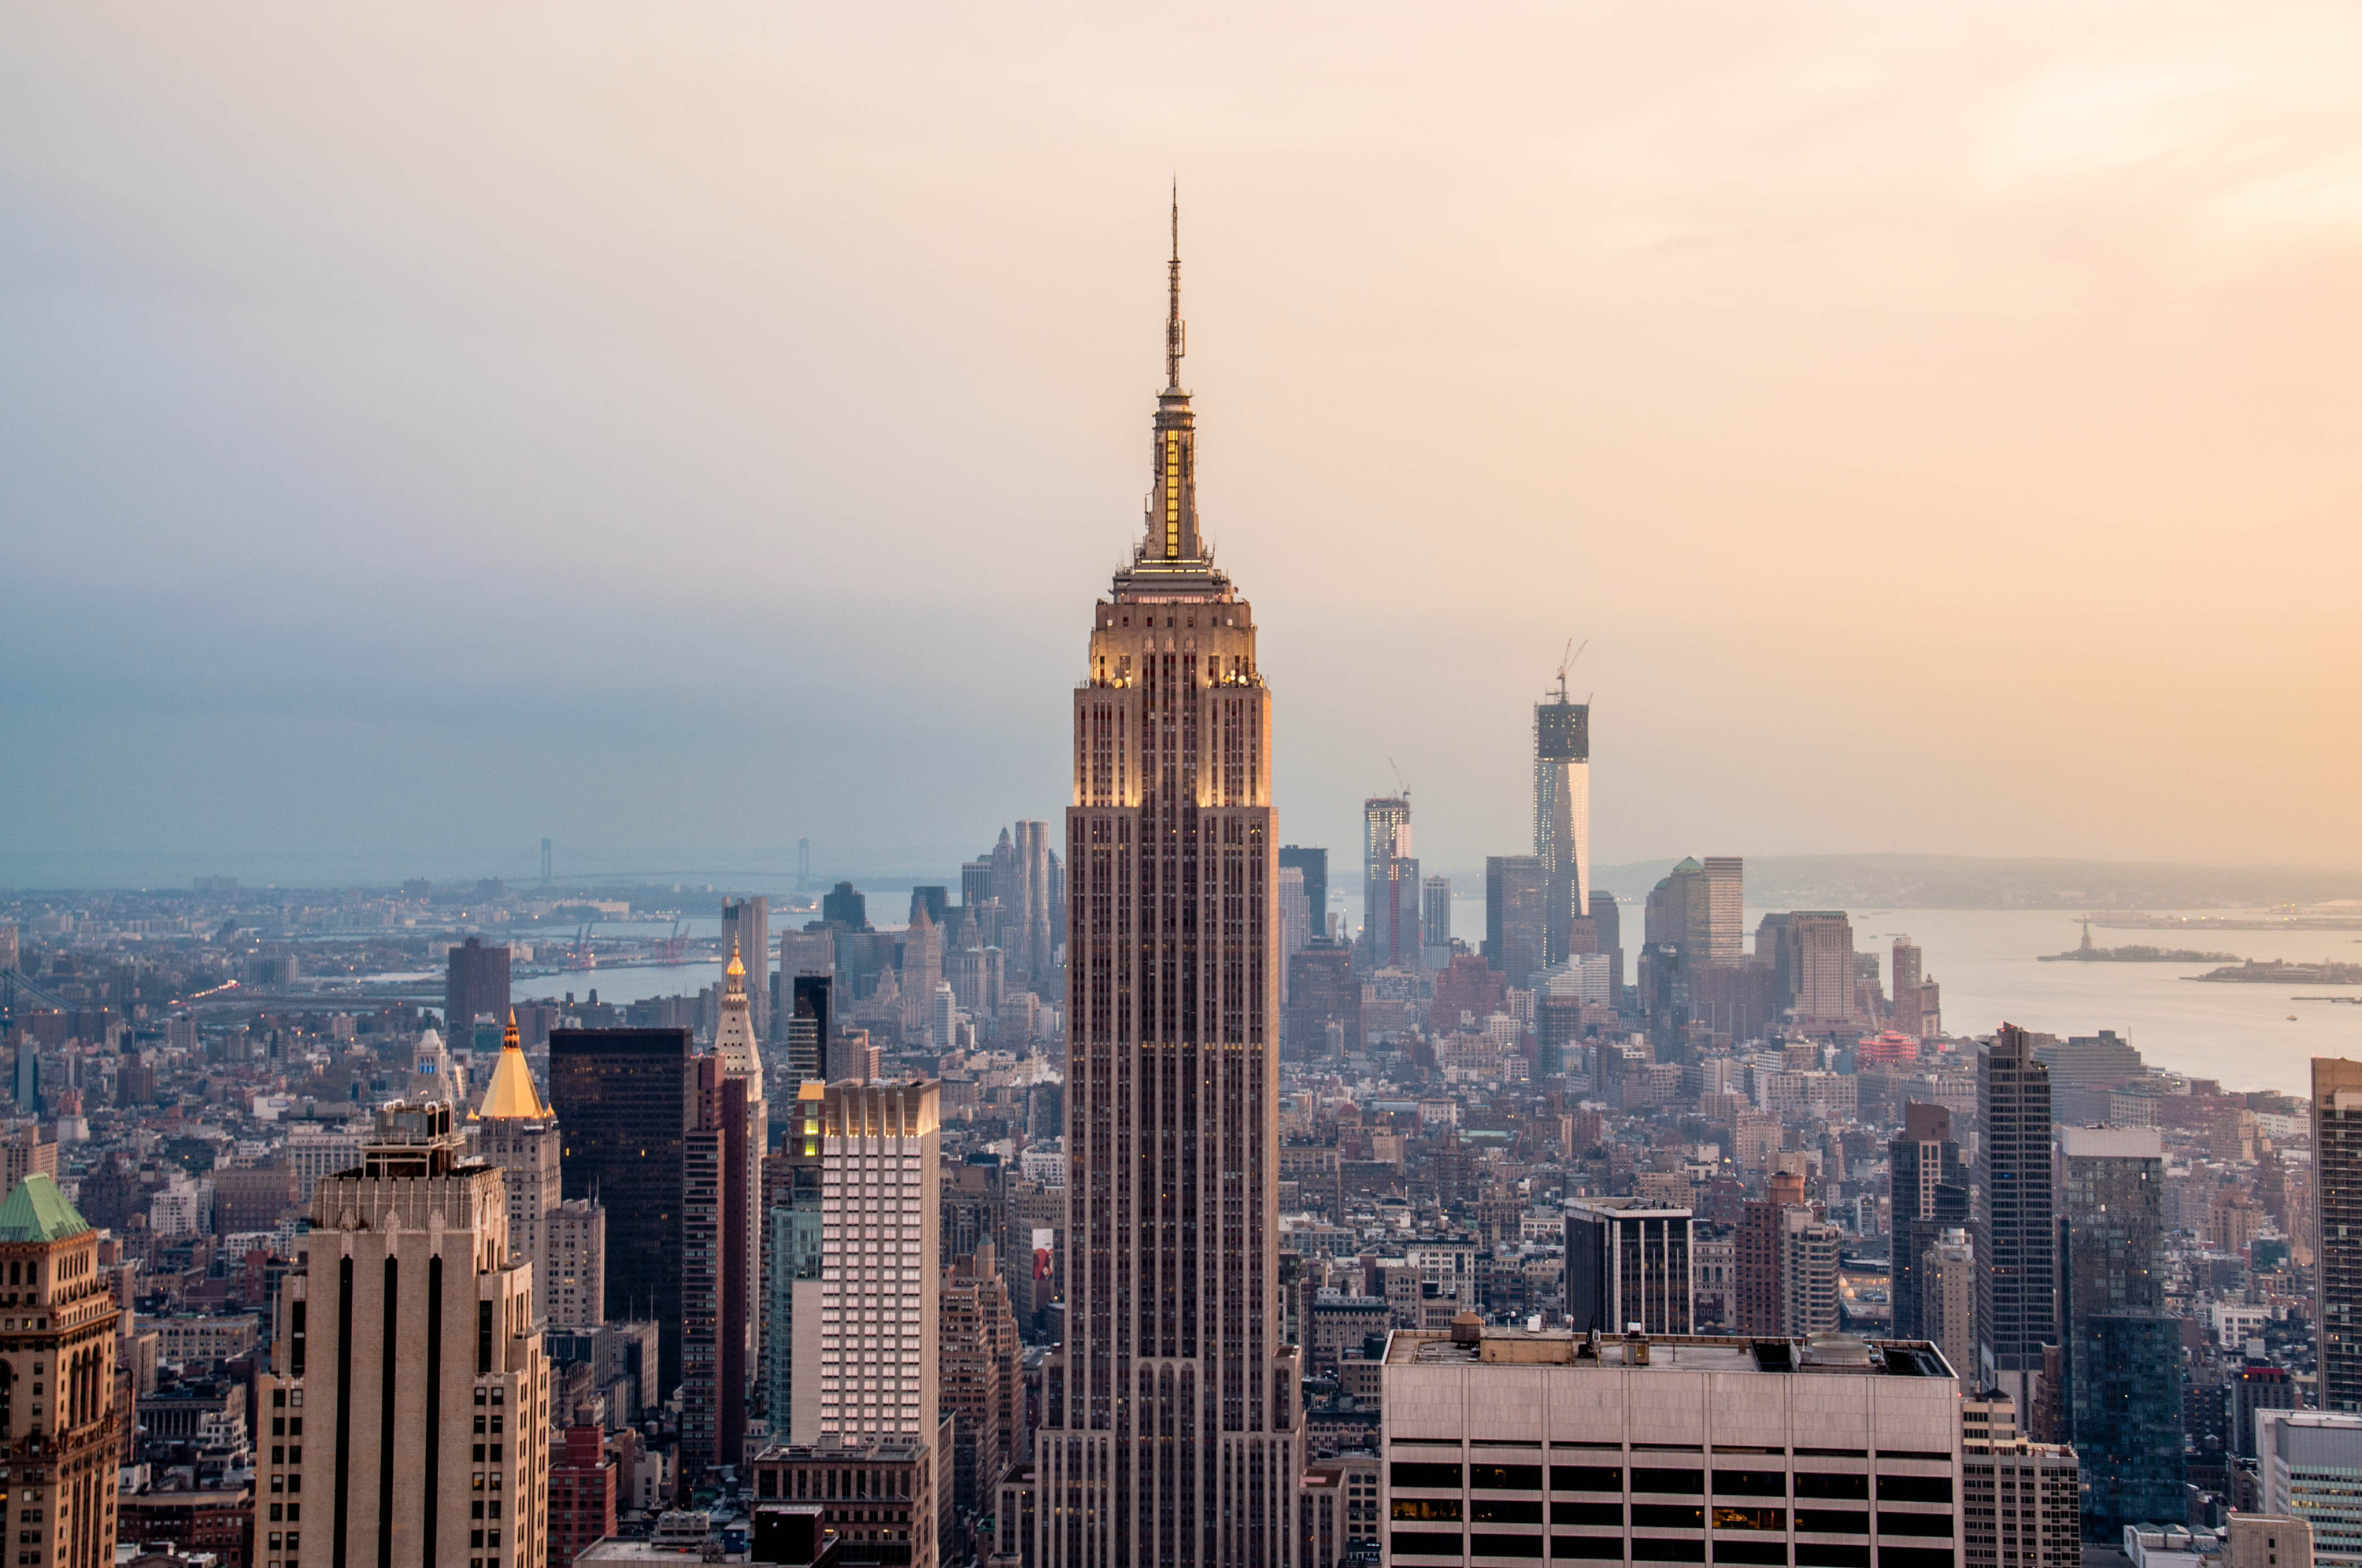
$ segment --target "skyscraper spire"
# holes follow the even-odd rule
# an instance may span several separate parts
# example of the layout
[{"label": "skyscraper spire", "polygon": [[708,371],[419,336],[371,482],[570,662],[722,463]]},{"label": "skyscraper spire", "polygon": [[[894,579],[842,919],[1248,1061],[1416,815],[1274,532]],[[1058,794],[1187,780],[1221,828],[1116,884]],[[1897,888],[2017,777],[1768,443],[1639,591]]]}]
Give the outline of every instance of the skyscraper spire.
[{"label": "skyscraper spire", "polygon": [[1178,383],[1179,365],[1186,349],[1186,326],[1180,315],[1180,270],[1176,179],[1172,205],[1172,254],[1168,264],[1167,384],[1159,394],[1154,426],[1152,484],[1147,500],[1144,536],[1136,558],[1143,569],[1205,571],[1207,562],[1199,534],[1195,498],[1194,422],[1189,395]]},{"label": "skyscraper spire", "polygon": [[1179,364],[1186,351],[1186,326],[1180,315],[1180,259],[1178,251],[1177,174],[1173,184],[1171,217],[1172,252],[1168,265],[1169,280],[1169,302],[1167,335],[1168,392],[1179,392],[1178,373]]}]

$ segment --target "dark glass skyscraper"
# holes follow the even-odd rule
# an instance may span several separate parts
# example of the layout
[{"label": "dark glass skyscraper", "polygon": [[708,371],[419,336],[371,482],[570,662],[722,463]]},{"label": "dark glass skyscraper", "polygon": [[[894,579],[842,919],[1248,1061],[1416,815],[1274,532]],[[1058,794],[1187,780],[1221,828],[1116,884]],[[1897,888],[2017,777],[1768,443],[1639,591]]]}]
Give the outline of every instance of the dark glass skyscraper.
[{"label": "dark glass skyscraper", "polygon": [[1328,850],[1324,847],[1284,845],[1278,851],[1277,865],[1283,868],[1297,868],[1301,874],[1310,916],[1310,940],[1325,941],[1328,933]]},{"label": "dark glass skyscraper", "polygon": [[2320,1408],[2328,1411],[2362,1412],[2362,1061],[2316,1057],[2312,1062],[2312,1145],[2319,1240],[2316,1289]]},{"label": "dark glass skyscraper", "polygon": [[1979,1344],[1983,1378],[2014,1396],[2021,1410],[2031,1410],[2043,1366],[2043,1347],[2057,1336],[2056,1237],[2051,1172],[2052,1121],[2048,1068],[2035,1059],[2027,1032],[2004,1023],[1978,1056],[1982,1176],[1975,1210]]},{"label": "dark glass skyscraper", "polygon": [[1070,1033],[1066,1089],[1068,1339],[1047,1369],[1035,1472],[1040,1568],[1292,1564],[1301,1435],[1298,1353],[1281,1342],[1276,1221],[1276,845],[1271,800],[1271,698],[1258,668],[1252,611],[1216,566],[1198,532],[1190,395],[1177,383],[1182,345],[1175,245],[1166,385],[1157,400],[1145,537],[1095,613],[1085,681],[1074,695],[1075,796],[1066,815]]},{"label": "dark glass skyscraper", "polygon": [[[1967,1229],[1970,1220],[1970,1189],[1948,1110],[1938,1105],[1906,1101],[1903,1133],[1890,1143],[1890,1209],[1893,1253],[1891,1269],[1893,1332],[1898,1339],[1934,1338],[1923,1320],[1922,1275],[1924,1254],[1945,1229]],[[1976,1375],[1973,1365],[1955,1369],[1965,1378]]]},{"label": "dark glass skyscraper", "polygon": [[1533,974],[1544,966],[1548,920],[1548,873],[1539,856],[1488,856],[1485,863],[1486,930],[1483,954],[1492,968],[1504,974],[1512,987],[1529,986]]},{"label": "dark glass skyscraper", "polygon": [[550,1039],[550,1101],[563,1133],[563,1190],[566,1198],[597,1198],[608,1215],[604,1280],[607,1312],[616,1320],[654,1320],[658,1324],[660,1388],[652,1403],[661,1402],[681,1381],[682,1213],[686,1134],[693,1121],[690,1031],[684,1029],[552,1030]]},{"label": "dark glass skyscraper", "polygon": [[798,1082],[824,1077],[827,1047],[832,1037],[832,1009],[833,976],[803,974],[789,978],[791,1013],[787,1032],[789,1071]]},{"label": "dark glass skyscraper", "polygon": [[480,1018],[489,1018],[498,1024],[505,1023],[512,999],[511,951],[505,944],[487,947],[480,937],[470,937],[447,951],[447,965],[445,1032],[448,1048],[456,1054],[470,1050],[473,1026]]},{"label": "dark glass skyscraper", "polygon": [[2085,1485],[2084,1533],[2093,1540],[2118,1538],[2125,1525],[2174,1517],[2184,1502],[2180,1318],[2169,1310],[2164,1294],[2163,1147],[2154,1128],[2067,1127],[2058,1131],[2061,1351],[2068,1376],[2061,1404]]},{"label": "dark glass skyscraper", "polygon": [[709,1055],[693,1060],[695,1120],[684,1137],[681,1227],[683,1235],[680,1326],[682,1365],[679,1461],[683,1494],[715,1467],[743,1462],[746,1420],[745,1398],[748,1380],[746,1307],[754,1264],[745,1220],[754,1175],[750,1162],[746,1078],[725,1076],[723,1058]]}]

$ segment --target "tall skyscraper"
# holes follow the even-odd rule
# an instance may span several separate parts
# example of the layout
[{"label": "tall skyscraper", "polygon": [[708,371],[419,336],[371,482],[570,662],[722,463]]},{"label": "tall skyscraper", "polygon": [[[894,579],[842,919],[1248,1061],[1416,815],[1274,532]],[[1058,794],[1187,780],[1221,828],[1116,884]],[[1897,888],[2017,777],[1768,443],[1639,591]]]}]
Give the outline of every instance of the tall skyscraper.
[{"label": "tall skyscraper", "polygon": [[1066,1343],[1048,1365],[1035,1466],[1040,1568],[1292,1564],[1301,1444],[1298,1353],[1281,1340],[1276,1205],[1275,842],[1270,793],[1271,700],[1257,666],[1253,613],[1212,560],[1198,530],[1191,401],[1178,382],[1182,347],[1175,243],[1165,387],[1157,400],[1146,536],[1095,613],[1085,683],[1075,692],[1076,791],[1066,822],[1070,911]]},{"label": "tall skyscraper", "polygon": [[[1950,1112],[1939,1105],[1906,1101],[1903,1132],[1889,1143],[1893,1326],[1896,1338],[1937,1338],[1921,1318],[1924,1297],[1917,1274],[1926,1253],[1945,1230],[1964,1229],[1970,1223],[1970,1194],[1959,1147],[1953,1136]],[[1956,1368],[1964,1378],[1974,1379],[1974,1357]],[[1968,1342],[1973,1350],[1973,1330]]]},{"label": "tall skyscraper", "polygon": [[16,1507],[8,1512],[18,1560],[49,1568],[112,1568],[116,1557],[116,1468],[121,1456],[124,1413],[116,1406],[116,1331],[118,1314],[110,1278],[98,1268],[97,1235],[48,1174],[36,1172],[21,1179],[0,1205],[0,1265],[12,1282],[11,1306],[36,1315],[13,1318],[0,1347],[0,1461],[16,1478]]},{"label": "tall skyscraper", "polygon": [[[935,994],[944,976],[943,933],[924,907],[916,907],[903,938],[900,979],[904,1038],[913,1042],[933,1037],[934,1031],[933,1012]],[[948,1042],[935,1041],[938,1049],[947,1048]]]},{"label": "tall skyscraper", "polygon": [[1324,941],[1328,939],[1329,911],[1328,852],[1325,847],[1284,845],[1279,848],[1277,862],[1282,868],[1295,868],[1301,873],[1309,915],[1308,939],[1312,941]]},{"label": "tall skyscraper", "polygon": [[1053,964],[1051,892],[1052,884],[1050,824],[1042,821],[1021,820],[1014,824],[1013,846],[1015,857],[1017,903],[1012,912],[1018,923],[1014,943],[1005,947],[1014,966],[1038,995]]},{"label": "tall skyscraper", "polygon": [[[765,1091],[765,1073],[745,969],[735,951],[725,970],[725,987],[714,1038],[714,1052],[725,1077],[744,1084],[744,1103],[739,1108],[744,1167],[738,1174],[739,1244],[745,1264],[739,1277],[737,1316],[743,1343],[739,1350],[751,1367],[757,1346],[763,1292],[761,1272],[752,1262],[761,1255],[765,1225],[758,1164],[768,1146],[768,1108]],[[722,1463],[736,1463],[734,1456]]]},{"label": "tall skyscraper", "polygon": [[[1937,1232],[1935,1240],[1920,1253],[1915,1267],[1917,1293],[1916,1332],[1905,1335],[1898,1327],[1897,1337],[1917,1337],[1937,1344],[1960,1377],[1970,1378],[1977,1364],[1976,1334],[1976,1287],[1974,1251],[1965,1228],[1949,1228]],[[1894,1245],[1903,1245],[1899,1231]]]},{"label": "tall skyscraper", "polygon": [[1589,828],[1589,705],[1571,703],[1562,668],[1555,698],[1534,707],[1533,855],[1542,865],[1548,900],[1545,926],[1546,962],[1554,966],[1581,950],[1573,941],[1576,922],[1588,919],[1591,896]]},{"label": "tall skyscraper", "polygon": [[445,1034],[449,1048],[456,1053],[469,1050],[475,1024],[482,1019],[498,1022],[509,1016],[511,1005],[511,951],[505,944],[487,947],[480,937],[469,937],[448,950],[447,960]]},{"label": "tall skyscraper", "polygon": [[833,975],[800,973],[788,977],[791,1010],[786,1032],[789,1071],[797,1083],[824,1079],[828,1043],[832,1033],[831,1010]]},{"label": "tall skyscraper", "polygon": [[1546,869],[1538,856],[1488,856],[1485,863],[1486,929],[1484,954],[1490,966],[1505,975],[1512,987],[1530,986],[1532,976],[1543,967],[1547,943],[1548,878]]},{"label": "tall skyscraper", "polygon": [[988,1241],[975,1253],[955,1257],[945,1273],[940,1297],[941,1396],[944,1408],[955,1416],[954,1469],[955,1507],[961,1512],[991,1512],[997,1502],[999,1484],[1015,1452],[1023,1409],[1018,1329],[1009,1291]]},{"label": "tall skyscraper", "polygon": [[1683,857],[1651,890],[1644,908],[1644,941],[1650,949],[1673,947],[1691,964],[1704,964],[1710,944],[1712,900],[1705,867],[1694,857]]},{"label": "tall skyscraper", "polygon": [[[766,1156],[761,1169],[767,1231],[763,1264],[766,1286],[760,1370],[767,1415],[774,1435],[789,1431],[796,1412],[797,1369],[800,1366],[806,1380],[816,1380],[820,1346],[821,1298],[824,1257],[822,1139],[826,1085],[813,1077],[800,1083],[797,1099],[789,1108],[779,1151]],[[811,1381],[805,1427],[796,1430],[792,1441],[808,1442],[818,1439],[817,1383]]]},{"label": "tall skyscraper", "polygon": [[727,1071],[727,1059],[718,1054],[695,1059],[695,1121],[683,1136],[681,1330],[682,1363],[679,1482],[683,1497],[715,1467],[741,1463],[745,1449],[751,1288],[755,1275],[747,1221],[760,1195],[750,1167],[748,1079]]},{"label": "tall skyscraper", "polygon": [[491,1166],[469,1163],[449,1106],[433,1102],[381,1109],[359,1168],[324,1178],[315,1187],[306,1269],[283,1282],[272,1372],[258,1378],[258,1403],[278,1441],[258,1442],[258,1501],[286,1508],[283,1558],[273,1559],[269,1523],[257,1519],[261,1561],[293,1568],[353,1568],[429,1563],[445,1568],[545,1568],[548,1375],[528,1264],[511,1261],[502,1176]]},{"label": "tall skyscraper", "polygon": [[1418,862],[1411,856],[1410,806],[1407,798],[1374,797],[1364,801],[1364,856],[1363,943],[1371,966],[1417,968]]},{"label": "tall skyscraper", "polygon": [[1287,983],[1290,960],[1312,942],[1310,904],[1304,892],[1303,873],[1298,867],[1282,864],[1278,868],[1275,907],[1275,916],[1280,933],[1279,968],[1281,1006],[1286,1006],[1288,999]]},{"label": "tall skyscraper", "polygon": [[1921,1010],[1922,951],[1904,935],[1896,935],[1892,945],[1891,976],[1893,999],[1893,1029],[1912,1040],[1923,1040]]},{"label": "tall skyscraper", "polygon": [[1783,1307],[1783,1331],[1799,1337],[1836,1332],[1840,1321],[1839,1258],[1842,1233],[1836,1225],[1816,1216],[1808,1207],[1789,1207],[1782,1215],[1780,1286]]},{"label": "tall skyscraper", "polygon": [[1598,953],[1609,958],[1611,1001],[1619,1001],[1626,980],[1620,933],[1620,911],[1614,893],[1596,889],[1592,891],[1589,907]]},{"label": "tall skyscraper", "polygon": [[2011,1395],[2021,1410],[2036,1407],[2046,1346],[2057,1336],[2056,1237],[2051,1169],[2052,1125],[2048,1068],[2035,1058],[2027,1032],[2006,1023],[1979,1053],[1980,1180],[1976,1191],[1974,1243],[1979,1272],[1979,1339],[1981,1380]]},{"label": "tall skyscraper", "polygon": [[866,897],[849,881],[840,881],[822,899],[822,918],[824,922],[838,924],[849,931],[866,931],[870,929],[866,908]]},{"label": "tall skyscraper", "polygon": [[1451,885],[1449,877],[1430,877],[1423,878],[1420,896],[1421,945],[1431,948],[1449,948],[1451,938]]},{"label": "tall skyscraper", "polygon": [[605,1211],[602,1206],[588,1198],[563,1199],[544,1216],[542,1252],[547,1262],[547,1284],[544,1285],[542,1268],[536,1267],[536,1294],[547,1294],[547,1324],[551,1329],[594,1330],[606,1320],[604,1303]]},{"label": "tall skyscraper", "polygon": [[2120,1538],[2124,1526],[2171,1517],[2174,1502],[2184,1498],[2180,1321],[2165,1300],[2164,1145],[2157,1128],[2062,1127],[2058,1132],[2061,1353],[2068,1384],[2058,1400],[2086,1487],[2086,1532],[2099,1539]]},{"label": "tall skyscraper", "polygon": [[1706,906],[1706,943],[1704,962],[1712,966],[1734,966],[1745,964],[1744,897],[1743,857],[1708,856],[1704,862]]},{"label": "tall skyscraper", "polygon": [[550,1099],[562,1132],[562,1187],[568,1198],[597,1198],[608,1214],[604,1290],[608,1313],[618,1320],[653,1320],[658,1325],[659,1387],[645,1402],[659,1405],[680,1382],[682,1223],[685,1135],[695,1112],[690,1099],[691,1039],[688,1029],[552,1030],[550,1040]]},{"label": "tall skyscraper", "polygon": [[1849,1025],[1856,1021],[1854,953],[1849,918],[1842,911],[1797,911],[1789,916],[1786,932],[1795,952],[1794,1011],[1806,1024]]},{"label": "tall skyscraper", "polygon": [[536,1311],[546,1320],[553,1316],[552,1259],[545,1234],[548,1218],[562,1201],[561,1133],[535,1088],[513,1012],[507,1021],[502,1047],[480,1107],[471,1114],[466,1128],[476,1154],[503,1173],[506,1194],[507,1234],[513,1256],[533,1264]]},{"label": "tall skyscraper", "polygon": [[932,1082],[856,1083],[830,1083],[817,1100],[799,1100],[799,1119],[812,1103],[819,1106],[822,1251],[816,1343],[811,1378],[797,1357],[789,1423],[791,1442],[935,1442],[939,1421],[939,1086]]},{"label": "tall skyscraper", "polygon": [[1802,1175],[1792,1171],[1774,1171],[1768,1179],[1766,1198],[1745,1201],[1737,1245],[1738,1328],[1741,1333],[1769,1335],[1787,1332],[1787,1287],[1785,1280],[1789,1252],[1786,1237],[1787,1215],[1797,1210],[1808,1217]]},{"label": "tall skyscraper", "polygon": [[768,961],[772,950],[769,932],[767,898],[760,895],[739,900],[724,900],[722,908],[721,946],[723,951],[735,953],[744,966],[751,1019],[758,1040],[770,1038],[770,1000],[772,993],[768,979]]},{"label": "tall skyscraper", "polygon": [[2313,1058],[2312,1065],[2312,1141],[2315,1205],[2318,1217],[2316,1289],[2320,1408],[2330,1412],[2362,1412],[2362,1062],[2340,1058]]}]

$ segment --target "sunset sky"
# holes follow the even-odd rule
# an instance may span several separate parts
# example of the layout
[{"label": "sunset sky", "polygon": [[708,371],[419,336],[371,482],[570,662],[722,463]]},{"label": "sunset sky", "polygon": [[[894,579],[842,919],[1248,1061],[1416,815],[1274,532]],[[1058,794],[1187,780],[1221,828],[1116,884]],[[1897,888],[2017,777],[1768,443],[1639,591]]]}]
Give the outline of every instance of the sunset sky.
[{"label": "sunset sky", "polygon": [[1594,713],[1596,856],[1899,851],[2362,866],[2362,12],[2334,5],[1802,5],[1552,6],[14,6],[0,19],[0,885],[226,872],[287,879],[525,872],[545,834],[595,869],[761,867],[805,835],[822,869],[950,876],[1008,820],[1064,808],[1068,703],[1095,599],[1137,535],[1162,348],[1167,182],[1178,174],[1206,524],[1264,631],[1284,836],[1353,856],[1359,799],[1407,778],[1430,867],[1528,849],[1528,715],[1573,637]]}]

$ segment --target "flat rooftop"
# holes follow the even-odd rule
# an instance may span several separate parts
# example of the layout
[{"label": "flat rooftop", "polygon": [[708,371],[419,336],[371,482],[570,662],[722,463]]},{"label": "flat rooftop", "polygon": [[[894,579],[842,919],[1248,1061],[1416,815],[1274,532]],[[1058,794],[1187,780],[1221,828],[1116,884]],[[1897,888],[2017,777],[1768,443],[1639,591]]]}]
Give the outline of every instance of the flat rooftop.
[{"label": "flat rooftop", "polygon": [[1806,1339],[1710,1336],[1603,1337],[1595,1342],[1569,1332],[1549,1333],[1485,1327],[1473,1338],[1441,1331],[1395,1331],[1388,1339],[1385,1365],[1490,1364],[1669,1371],[1947,1378],[1955,1375],[1936,1346],[1923,1341],[1866,1340],[1840,1334]]}]

